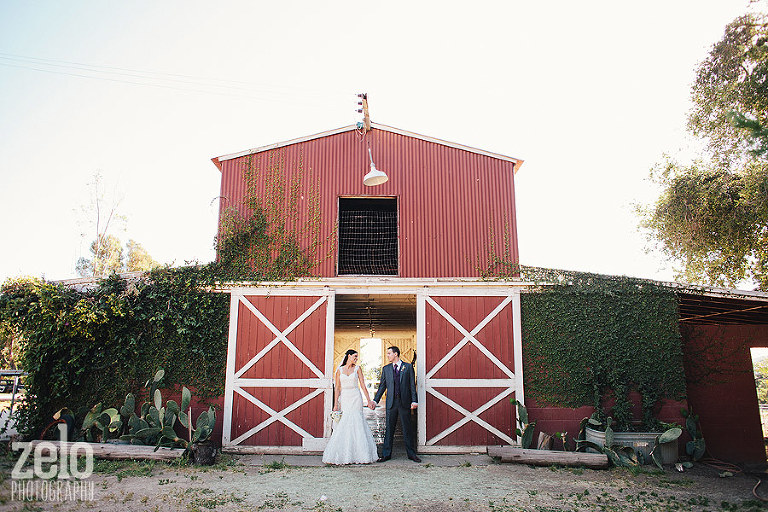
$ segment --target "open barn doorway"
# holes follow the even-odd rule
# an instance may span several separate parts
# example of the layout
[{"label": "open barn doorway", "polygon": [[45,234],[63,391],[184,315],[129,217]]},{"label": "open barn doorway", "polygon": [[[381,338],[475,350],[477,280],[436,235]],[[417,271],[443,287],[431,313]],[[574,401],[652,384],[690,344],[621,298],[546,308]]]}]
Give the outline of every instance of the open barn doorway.
[{"label": "open barn doorway", "polygon": [[764,444],[766,447],[766,454],[768,458],[768,348],[753,348],[750,349],[756,389],[761,421]]},{"label": "open barn doorway", "polygon": [[[373,398],[378,388],[381,368],[388,363],[386,352],[387,348],[394,345],[400,348],[402,360],[416,365],[416,296],[409,294],[338,294],[335,300],[334,345],[334,370],[340,366],[347,350],[351,349],[358,352],[360,365],[370,397]],[[366,419],[377,443],[382,444],[385,432],[385,398],[382,397],[376,410],[364,409]],[[394,450],[405,450],[399,426],[395,434]],[[411,417],[413,434],[417,435],[417,411]]]}]

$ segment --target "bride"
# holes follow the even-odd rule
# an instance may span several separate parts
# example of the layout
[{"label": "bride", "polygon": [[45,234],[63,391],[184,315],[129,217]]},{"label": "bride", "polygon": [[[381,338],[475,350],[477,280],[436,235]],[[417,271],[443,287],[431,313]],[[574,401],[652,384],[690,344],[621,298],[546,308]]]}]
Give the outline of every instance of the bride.
[{"label": "bride", "polygon": [[334,411],[342,410],[341,418],[333,431],[322,457],[323,463],[334,464],[349,464],[370,463],[376,461],[378,456],[376,446],[371,432],[366,422],[363,412],[363,406],[360,388],[364,392],[368,408],[373,404],[366,388],[362,373],[357,365],[358,355],[355,350],[347,350],[343,362],[335,374]]}]

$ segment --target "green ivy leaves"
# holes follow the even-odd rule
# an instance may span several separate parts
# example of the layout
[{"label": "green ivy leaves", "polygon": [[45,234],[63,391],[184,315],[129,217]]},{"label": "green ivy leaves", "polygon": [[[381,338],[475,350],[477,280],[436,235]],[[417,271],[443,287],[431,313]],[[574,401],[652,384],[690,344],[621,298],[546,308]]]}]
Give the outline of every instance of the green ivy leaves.
[{"label": "green ivy leaves", "polygon": [[565,407],[594,406],[600,411],[608,407],[618,430],[631,430],[633,418],[629,392],[640,392],[643,411],[643,428],[651,428],[656,420],[654,412],[659,399],[683,397],[685,391],[680,334],[678,330],[676,297],[672,291],[649,282],[635,279],[541,269],[522,268],[523,276],[526,280],[569,283],[522,295],[521,301],[526,393],[540,402]]},{"label": "green ivy leaves", "polygon": [[23,432],[32,434],[47,426],[53,413],[66,405],[83,415],[95,402],[118,403],[127,393],[141,394],[146,375],[152,375],[159,366],[166,369],[165,384],[170,387],[183,384],[192,387],[199,398],[216,397],[223,395],[229,309],[227,296],[204,291],[211,279],[210,270],[203,267],[185,267],[173,269],[158,269],[147,274],[140,280],[129,283],[116,275],[99,282],[97,287],[89,291],[79,291],[62,285],[36,280],[19,280],[6,282],[0,291],[0,322],[12,324],[22,335],[20,364],[27,372],[28,401],[23,406],[19,424]]}]

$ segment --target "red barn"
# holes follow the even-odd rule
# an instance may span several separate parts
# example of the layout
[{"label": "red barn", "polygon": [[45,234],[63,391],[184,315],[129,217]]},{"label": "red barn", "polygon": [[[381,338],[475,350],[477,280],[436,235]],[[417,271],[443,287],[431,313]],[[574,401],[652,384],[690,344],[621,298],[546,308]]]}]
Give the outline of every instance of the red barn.
[{"label": "red barn", "polygon": [[[321,450],[329,433],[327,422],[332,403],[332,374],[347,347],[381,356],[389,345],[399,345],[404,360],[416,361],[419,402],[417,434],[419,452],[482,451],[486,445],[511,444],[516,415],[509,398],[524,400],[520,332],[520,292],[524,285],[515,281],[481,281],[482,271],[499,262],[518,263],[514,177],[521,160],[376,124],[368,131],[352,126],[212,159],[222,173],[221,218],[233,210],[247,213],[249,197],[277,197],[289,206],[282,214],[303,245],[317,247],[316,278],[229,288],[231,307],[222,445],[232,450],[296,453]],[[373,162],[390,180],[377,186],[366,186],[362,181]]]}]

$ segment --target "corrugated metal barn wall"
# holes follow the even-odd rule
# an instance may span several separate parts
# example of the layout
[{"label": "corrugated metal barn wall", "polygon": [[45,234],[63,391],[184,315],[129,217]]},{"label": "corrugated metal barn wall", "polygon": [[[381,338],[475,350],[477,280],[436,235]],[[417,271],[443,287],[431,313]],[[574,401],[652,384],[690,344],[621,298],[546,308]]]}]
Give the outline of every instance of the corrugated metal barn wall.
[{"label": "corrugated metal barn wall", "polygon": [[[491,246],[497,255],[504,257],[506,244],[512,261],[519,262],[514,197],[514,170],[511,162],[375,128],[364,137],[354,131],[335,134],[228,160],[222,161],[221,208],[241,207],[247,187],[242,171],[250,159],[253,166],[262,170],[279,161],[288,183],[303,167],[302,190],[303,199],[299,203],[298,218],[305,219],[310,186],[319,185],[320,203],[321,239],[325,241],[317,274],[322,277],[336,277],[336,243],[332,242],[338,217],[338,197],[397,197],[399,214],[400,277],[478,277],[478,267],[487,267]],[[376,167],[388,174],[389,182],[375,187],[366,187],[361,180],[369,168],[368,151],[370,146]]]}]

